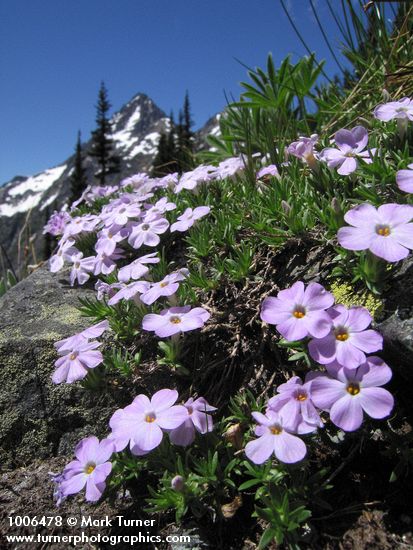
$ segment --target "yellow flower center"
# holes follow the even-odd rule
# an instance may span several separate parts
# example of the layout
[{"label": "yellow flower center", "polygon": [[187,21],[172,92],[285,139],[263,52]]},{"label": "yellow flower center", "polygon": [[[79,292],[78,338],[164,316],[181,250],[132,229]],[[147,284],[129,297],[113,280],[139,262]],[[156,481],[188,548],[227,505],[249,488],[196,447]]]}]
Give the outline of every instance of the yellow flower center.
[{"label": "yellow flower center", "polygon": [[282,427],[278,425],[275,425],[271,427],[270,430],[273,435],[278,435],[282,433]]},{"label": "yellow flower center", "polygon": [[170,318],[170,322],[174,324],[177,324],[181,323],[181,318],[176,316],[174,316]]},{"label": "yellow flower center", "polygon": [[149,423],[153,423],[154,422],[156,418],[155,414],[151,413],[147,413],[145,417],[145,421]]},{"label": "yellow flower center", "polygon": [[376,233],[381,236],[385,236],[386,237],[390,235],[391,231],[390,232],[390,227],[387,225],[379,225],[377,226],[376,227]]},{"label": "yellow flower center", "polygon": [[347,329],[343,327],[340,327],[336,329],[335,334],[336,340],[343,342],[346,341],[349,337],[349,335]]},{"label": "yellow flower center", "polygon": [[300,319],[304,317],[306,313],[304,307],[299,305],[296,305],[293,312],[293,316],[297,318],[298,319]]},{"label": "yellow flower center", "polygon": [[161,282],[160,284],[160,288],[161,286],[162,288],[168,286],[169,282]]},{"label": "yellow flower center", "polygon": [[95,470],[96,466],[96,464],[94,463],[88,463],[85,469],[85,473],[89,475]]},{"label": "yellow flower center", "polygon": [[295,396],[295,399],[299,401],[305,401],[307,398],[307,394],[303,391],[298,391]]},{"label": "yellow flower center", "polygon": [[73,361],[74,360],[75,360],[77,355],[75,353],[71,353],[69,357],[69,359]]},{"label": "yellow flower center", "polygon": [[360,387],[358,383],[349,383],[346,389],[347,389],[347,391],[350,395],[354,396],[360,393]]},{"label": "yellow flower center", "polygon": [[305,313],[301,311],[294,311],[293,314],[296,318],[300,318],[299,319],[304,317],[305,315]]}]

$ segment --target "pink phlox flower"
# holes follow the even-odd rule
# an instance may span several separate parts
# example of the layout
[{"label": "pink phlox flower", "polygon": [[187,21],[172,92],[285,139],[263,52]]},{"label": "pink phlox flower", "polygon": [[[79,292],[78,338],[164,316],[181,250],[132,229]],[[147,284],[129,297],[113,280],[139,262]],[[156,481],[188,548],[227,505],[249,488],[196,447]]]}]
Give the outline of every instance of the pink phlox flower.
[{"label": "pink phlox flower", "polygon": [[106,227],[114,225],[122,227],[126,225],[130,219],[138,219],[141,213],[141,208],[140,204],[136,203],[124,203],[118,205],[109,212],[102,214],[102,219]]},{"label": "pink phlox flower", "polygon": [[143,220],[144,222],[149,220],[157,219],[163,214],[168,211],[176,209],[176,204],[168,201],[167,196],[160,199],[153,205],[147,203],[144,206],[146,210]]},{"label": "pink phlox flower", "polygon": [[71,216],[67,212],[63,211],[54,211],[50,217],[46,225],[44,226],[43,233],[44,234],[48,233],[54,236],[62,235],[67,224],[71,220]]},{"label": "pink phlox flower", "polygon": [[95,289],[97,292],[97,299],[101,301],[106,297],[109,299],[115,295],[118,289],[122,289],[124,285],[119,283],[115,283],[109,284],[103,281],[99,280],[95,283]]},{"label": "pink phlox flower", "polygon": [[171,225],[171,232],[178,231],[183,232],[187,230],[194,225],[194,222],[210,213],[210,207],[204,206],[200,206],[193,209],[188,207],[181,216],[178,217],[177,221]]},{"label": "pink phlox flower", "polygon": [[124,179],[120,182],[120,186],[122,187],[131,186],[135,188],[136,189],[138,189],[147,184],[150,179],[148,175],[145,173],[138,173],[136,174],[131,176]]},{"label": "pink phlox flower", "polygon": [[56,369],[52,376],[52,381],[56,384],[64,382],[72,383],[86,377],[88,370],[96,367],[104,360],[101,352],[95,349],[101,345],[98,341],[85,342],[76,345],[69,351],[65,349],[61,349],[57,352],[62,356],[55,363]]},{"label": "pink phlox flower", "polygon": [[141,295],[141,301],[147,305],[150,305],[156,301],[159,297],[164,296],[171,296],[176,293],[179,287],[179,282],[183,280],[188,277],[189,273],[188,269],[183,268],[175,272],[170,274],[165,277],[160,281],[155,283],[151,283],[150,288],[146,292]]},{"label": "pink phlox flower", "polygon": [[233,157],[226,159],[220,163],[216,169],[216,176],[220,179],[233,178],[237,175],[245,170],[245,159],[241,156],[237,157]]},{"label": "pink phlox flower", "polygon": [[169,174],[163,177],[158,180],[158,184],[160,188],[165,188],[174,189],[178,183],[179,177],[178,173],[176,171],[175,173]]},{"label": "pink phlox flower", "polygon": [[52,256],[49,261],[49,267],[51,272],[54,273],[60,271],[63,267],[65,261],[70,261],[71,257],[79,253],[78,249],[74,248],[75,240],[73,239],[70,238],[66,239],[61,239],[59,242],[59,247],[56,254]]},{"label": "pink phlox flower", "polygon": [[117,304],[121,300],[133,300],[138,303],[140,303],[139,296],[150,288],[150,283],[146,281],[137,281],[127,284],[122,284],[122,288],[108,301],[108,305],[113,305]]},{"label": "pink phlox flower", "polygon": [[130,281],[132,279],[136,280],[147,275],[149,271],[149,269],[146,264],[152,264],[159,263],[160,260],[156,252],[155,253],[151,253],[138,258],[129,264],[119,269],[118,276],[118,280],[125,283]]},{"label": "pink phlox flower", "polygon": [[158,337],[168,337],[178,333],[190,331],[202,327],[209,318],[211,314],[204,309],[199,307],[191,309],[191,306],[186,306],[182,307],[174,307],[164,310],[159,314],[148,314],[143,318],[142,327],[145,330],[154,332]]},{"label": "pink phlox flower", "polygon": [[351,227],[341,227],[337,234],[338,243],[344,248],[351,250],[369,250],[375,255],[389,262],[396,262],[406,258],[413,247],[413,223],[409,223],[413,216],[413,205],[400,205],[392,203],[382,205],[376,208],[368,203],[364,203],[350,210],[345,214],[344,219]]},{"label": "pink phlox flower", "polygon": [[91,256],[83,259],[83,253],[76,253],[70,257],[70,261],[73,263],[72,268],[70,275],[70,283],[72,287],[77,279],[80,285],[84,284],[90,277],[90,273],[94,272],[95,264],[95,257]]},{"label": "pink phlox flower", "polygon": [[175,188],[175,193],[179,193],[184,189],[193,190],[202,184],[210,181],[215,178],[216,168],[212,166],[207,166],[201,165],[194,169],[194,170],[183,173],[178,183]]},{"label": "pink phlox flower", "polygon": [[269,410],[264,414],[257,412],[253,412],[252,415],[258,425],[255,429],[255,434],[258,438],[246,444],[245,451],[248,458],[253,462],[257,464],[262,464],[274,454],[277,459],[285,463],[294,463],[303,459],[306,454],[306,447],[303,441],[293,433],[290,427],[283,411],[276,412]]},{"label": "pink phlox flower", "polygon": [[96,436],[91,436],[79,442],[75,449],[75,453],[76,459],[69,463],[65,468],[62,474],[62,479],[59,484],[61,492],[64,497],[80,492],[86,485],[86,501],[95,502],[101,498],[106,486],[106,479],[112,471],[112,465],[109,460],[114,451],[114,443],[106,438],[100,442]]},{"label": "pink phlox flower", "polygon": [[383,339],[381,335],[376,331],[372,330],[366,330],[372,321],[372,317],[366,308],[358,306],[353,306],[348,309],[344,306],[339,304],[327,310],[332,320],[332,328],[328,335],[322,338],[314,338],[309,343],[309,353],[314,360],[321,364],[326,365],[335,361],[349,369],[355,369],[361,364],[366,361],[366,353],[371,353],[382,349]]},{"label": "pink phlox flower", "polygon": [[381,419],[387,417],[393,408],[394,404],[393,396],[386,390],[380,387],[388,382],[392,375],[391,369],[378,357],[372,356],[356,369],[349,369],[336,363],[327,366],[329,376],[325,375],[316,378],[312,384],[312,398],[314,403],[318,408],[329,411],[331,421],[337,426],[346,431],[353,431],[358,429],[363,421],[363,411],[369,416],[375,419]]},{"label": "pink phlox flower", "polygon": [[407,119],[413,122],[413,100],[407,97],[406,97],[398,101],[393,101],[378,105],[373,111],[374,117],[380,120],[385,121],[389,121],[393,119]]},{"label": "pink phlox flower", "polygon": [[109,422],[112,432],[109,437],[115,444],[116,451],[121,451],[129,444],[132,453],[139,455],[145,454],[158,446],[163,438],[163,430],[173,430],[187,420],[188,412],[183,405],[174,405],[179,396],[177,390],[163,389],[154,394],[151,399],[142,394],[138,395],[129,406],[115,412]]},{"label": "pink phlox flower", "polygon": [[107,275],[113,272],[116,267],[116,261],[120,259],[124,258],[125,254],[122,248],[116,247],[114,251],[110,254],[106,254],[103,250],[99,251],[95,257],[95,262],[94,275],[102,274]]},{"label": "pink phlox flower", "polygon": [[396,181],[399,188],[401,190],[408,193],[413,193],[413,162],[407,166],[407,169],[399,170],[396,174]]},{"label": "pink phlox flower", "polygon": [[64,473],[62,472],[58,474],[56,474],[52,472],[48,472],[49,477],[50,475],[51,480],[54,484],[53,495],[53,499],[56,503],[56,507],[59,507],[66,498],[62,491],[61,486],[62,481],[64,481],[65,477]]},{"label": "pink phlox flower", "polygon": [[327,162],[328,168],[338,168],[337,172],[342,175],[348,175],[356,170],[358,166],[358,157],[368,164],[372,162],[372,157],[375,153],[376,149],[365,150],[368,143],[368,131],[362,126],[357,126],[351,130],[342,129],[336,132],[334,139],[338,149],[334,148],[325,148],[320,154],[320,160]]},{"label": "pink phlox flower", "polygon": [[261,312],[261,319],[270,324],[275,324],[277,329],[284,338],[289,341],[299,340],[308,336],[321,338],[327,335],[330,331],[332,323],[329,315],[325,310],[332,306],[334,302],[334,296],[325,290],[323,286],[317,283],[310,283],[305,289],[304,282],[298,281],[288,289],[281,290],[276,297],[268,297],[264,299]]},{"label": "pink phlox flower", "polygon": [[277,389],[278,394],[268,401],[268,409],[278,412],[282,410],[285,418],[294,432],[302,434],[313,432],[318,428],[323,427],[323,423],[312,401],[311,392],[312,378],[307,376],[304,384],[298,376],[294,376],[285,383],[278,386]]},{"label": "pink phlox flower", "polygon": [[89,214],[90,215],[79,216],[75,217],[66,225],[65,230],[63,235],[65,239],[66,238],[81,234],[82,233],[93,232],[98,224],[100,223],[100,219],[98,216]]},{"label": "pink phlox flower", "polygon": [[97,198],[107,197],[112,194],[118,191],[119,190],[119,186],[117,185],[111,186],[107,185],[109,186],[92,186],[86,196],[86,202],[92,202]]},{"label": "pink phlox flower", "polygon": [[317,158],[318,154],[315,149],[315,146],[318,142],[319,136],[316,134],[312,134],[310,137],[300,136],[298,140],[290,144],[287,148],[288,154],[292,155],[306,162],[310,159]]},{"label": "pink phlox flower", "polygon": [[88,339],[100,337],[109,327],[109,322],[105,320],[93,325],[82,331],[72,336],[56,342],[54,346],[58,352],[69,352],[78,345],[85,343]]},{"label": "pink phlox flower", "polygon": [[87,186],[79,198],[70,205],[70,212],[72,212],[76,209],[78,205],[85,201],[87,196],[90,191],[92,186],[91,185],[87,185]]},{"label": "pink phlox flower", "polygon": [[187,411],[187,418],[180,426],[169,432],[169,435],[171,443],[181,446],[187,446],[194,442],[196,432],[203,434],[213,431],[213,421],[211,415],[206,413],[218,410],[214,407],[209,405],[203,397],[195,399],[190,398],[183,404]]},{"label": "pink phlox flower", "polygon": [[95,251],[104,253],[108,256],[114,253],[118,243],[127,238],[128,236],[128,231],[124,228],[120,228],[122,227],[114,225],[104,229],[98,235],[98,239],[95,245]]},{"label": "pink phlox flower", "polygon": [[137,249],[144,245],[152,247],[156,246],[160,243],[160,239],[159,235],[165,233],[169,226],[169,222],[164,218],[161,218],[149,221],[135,225],[132,229],[128,239],[129,244],[134,248]]},{"label": "pink phlox flower", "polygon": [[266,176],[270,176],[279,177],[279,174],[278,169],[276,165],[271,164],[262,168],[257,172],[256,177],[257,180]]}]

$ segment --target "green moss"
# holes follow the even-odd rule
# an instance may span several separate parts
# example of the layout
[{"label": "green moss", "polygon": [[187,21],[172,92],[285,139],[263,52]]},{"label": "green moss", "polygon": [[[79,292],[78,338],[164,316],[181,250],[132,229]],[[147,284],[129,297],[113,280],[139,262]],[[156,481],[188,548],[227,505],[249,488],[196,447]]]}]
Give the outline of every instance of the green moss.
[{"label": "green moss", "polygon": [[82,317],[78,309],[71,305],[67,304],[60,305],[59,307],[47,305],[42,304],[40,317],[50,319],[66,324],[77,324]]},{"label": "green moss", "polygon": [[4,344],[9,342],[12,338],[12,340],[17,339],[22,339],[23,337],[22,333],[18,327],[12,327],[14,328],[9,328],[3,329],[0,333],[0,344]]},{"label": "green moss", "polygon": [[333,294],[337,303],[343,304],[347,307],[354,306],[361,306],[366,307],[374,319],[379,314],[383,306],[383,302],[367,290],[360,292],[355,292],[353,287],[348,283],[343,282],[339,280],[332,283],[329,289]]}]

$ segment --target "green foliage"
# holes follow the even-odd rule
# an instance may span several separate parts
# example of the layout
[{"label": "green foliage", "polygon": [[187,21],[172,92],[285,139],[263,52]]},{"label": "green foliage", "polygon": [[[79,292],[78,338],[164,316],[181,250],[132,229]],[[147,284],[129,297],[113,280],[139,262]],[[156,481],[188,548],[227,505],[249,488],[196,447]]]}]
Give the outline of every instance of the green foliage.
[{"label": "green foliage", "polygon": [[141,329],[142,320],[147,311],[146,307],[141,304],[137,305],[132,301],[122,301],[114,306],[109,306],[106,302],[95,299],[83,298],[78,298],[81,304],[79,310],[83,316],[90,317],[96,322],[106,319],[109,321],[110,327],[115,333],[115,340],[119,340],[125,343],[130,343],[135,340]]},{"label": "green foliage", "polygon": [[87,185],[86,171],[83,165],[83,160],[81,138],[81,133],[79,130],[77,141],[75,148],[75,155],[73,172],[70,178],[70,190],[71,192],[70,201],[73,202],[80,198]]},{"label": "green foliage", "polygon": [[289,547],[299,549],[297,544],[298,536],[297,532],[300,527],[311,515],[311,511],[298,502],[291,501],[289,493],[281,490],[275,484],[270,486],[266,495],[260,495],[261,504],[255,507],[255,516],[261,518],[270,524],[264,532],[260,541],[259,548],[264,549],[274,540],[279,544],[287,543]]},{"label": "green foliage", "polygon": [[123,376],[128,377],[132,375],[134,371],[139,365],[141,361],[141,351],[131,355],[128,351],[114,348],[116,349],[110,349],[104,353],[104,364],[105,368],[109,371],[113,371],[118,372]]},{"label": "green foliage", "polygon": [[18,281],[15,275],[11,270],[7,270],[5,274],[0,279],[0,297],[4,295],[10,288],[17,284]]},{"label": "green foliage", "polygon": [[108,175],[119,173],[120,169],[120,158],[114,152],[113,140],[109,137],[112,132],[108,116],[109,111],[111,106],[108,99],[107,89],[102,81],[99,91],[96,109],[96,120],[97,128],[92,133],[92,140],[89,154],[97,159],[99,168],[95,175],[98,180],[100,185],[104,186]]}]

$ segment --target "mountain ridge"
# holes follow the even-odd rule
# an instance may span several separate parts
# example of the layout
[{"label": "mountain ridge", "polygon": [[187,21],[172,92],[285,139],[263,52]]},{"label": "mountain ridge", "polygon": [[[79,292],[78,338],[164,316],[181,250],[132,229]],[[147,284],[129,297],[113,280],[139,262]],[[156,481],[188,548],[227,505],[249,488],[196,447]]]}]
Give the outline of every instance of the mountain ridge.
[{"label": "mountain ridge", "polygon": [[[73,171],[75,154],[71,154],[65,161],[34,175],[26,176],[17,175],[0,186],[0,246],[3,266],[11,263],[17,271],[21,264],[36,263],[44,256],[45,241],[42,234],[42,230],[52,210],[61,208],[68,200],[70,193],[69,179]],[[107,177],[107,184],[113,184],[128,176],[141,172],[148,172],[151,168],[157,149],[159,138],[162,132],[168,132],[170,128],[170,120],[147,94],[139,92],[110,117],[115,152],[121,157],[121,173]],[[196,147],[203,150],[206,146],[206,136],[218,128],[219,114],[208,120],[205,125],[195,132]],[[83,162],[88,182],[93,181],[97,166],[96,160],[87,153],[90,148],[91,139],[81,145],[84,156]]]}]

